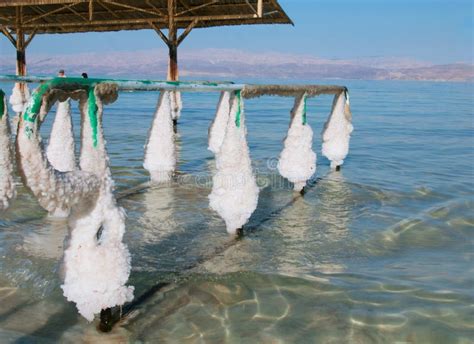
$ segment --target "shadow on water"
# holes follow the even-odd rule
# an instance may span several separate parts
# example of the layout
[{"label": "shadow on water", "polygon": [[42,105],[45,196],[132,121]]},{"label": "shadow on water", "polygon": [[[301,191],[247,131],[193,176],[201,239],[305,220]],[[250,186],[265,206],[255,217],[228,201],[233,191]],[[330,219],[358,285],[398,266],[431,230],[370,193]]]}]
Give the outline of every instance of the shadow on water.
[{"label": "shadow on water", "polygon": [[[146,225],[145,240],[145,244],[140,247],[140,254],[147,252],[153,253],[160,252],[167,252],[171,248],[176,249],[177,242],[182,245],[181,252],[172,252],[173,256],[181,258],[179,263],[174,262],[172,271],[164,271],[167,281],[162,281],[148,288],[142,283],[136,283],[143,271],[133,271],[130,280],[132,284],[141,285],[141,290],[136,290],[139,295],[135,300],[121,308],[115,308],[112,313],[103,313],[102,323],[107,322],[103,329],[108,331],[118,322],[134,313],[153,296],[167,287],[176,286],[184,282],[192,270],[208,261],[220,256],[230,248],[237,245],[244,239],[257,233],[262,226],[302,199],[303,195],[297,192],[289,196],[290,200],[277,208],[276,204],[280,201],[273,199],[274,191],[269,187],[263,189],[261,193],[261,202],[241,235],[236,237],[220,236],[217,246],[211,247],[209,238],[216,242],[214,229],[222,232],[223,223],[214,219],[214,223],[208,221],[205,216],[190,223],[179,223],[174,219],[179,218],[173,211],[179,212],[180,205],[175,204],[175,197],[179,198],[182,194],[178,195],[180,188],[166,187],[162,188],[158,187],[149,189],[144,193],[145,189],[140,187],[133,193],[127,193],[125,202],[129,200],[134,202],[136,197],[143,197],[145,206],[144,215],[140,221],[142,225]],[[187,203],[198,204],[203,204],[203,195],[187,188],[183,188],[189,193],[185,198]],[[320,179],[316,179],[307,184],[306,192],[315,187]],[[135,265],[143,268],[143,262],[135,261]],[[198,255],[188,255],[190,249]],[[199,234],[199,243],[196,242],[196,238]],[[193,248],[189,246],[202,245]],[[154,228],[149,224],[156,224]],[[138,260],[143,259],[137,256]]]},{"label": "shadow on water", "polygon": [[27,307],[31,307],[31,303],[27,301],[25,301],[18,305],[17,305],[10,309],[6,312],[0,314],[0,324],[5,323],[8,319],[10,317],[23,310]]},{"label": "shadow on water", "polygon": [[66,330],[74,326],[78,321],[78,316],[73,313],[70,305],[66,305],[62,307],[60,312],[57,312],[47,318],[47,320],[42,326],[25,336],[16,340],[14,343],[21,344],[25,344],[34,342],[37,343],[42,341],[47,342],[58,342],[66,331]]}]

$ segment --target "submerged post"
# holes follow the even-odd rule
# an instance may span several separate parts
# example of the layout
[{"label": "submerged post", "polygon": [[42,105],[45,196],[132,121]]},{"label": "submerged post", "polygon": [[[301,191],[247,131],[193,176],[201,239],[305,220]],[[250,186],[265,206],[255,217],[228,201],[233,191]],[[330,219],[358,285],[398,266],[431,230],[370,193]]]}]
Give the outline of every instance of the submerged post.
[{"label": "submerged post", "polygon": [[[167,43],[169,51],[169,60],[168,67],[167,80],[172,81],[178,81],[179,77],[178,66],[178,47],[179,43],[177,35],[177,28],[175,19],[176,7],[176,0],[168,0],[168,41]],[[181,98],[179,92],[171,92],[171,112],[173,127],[174,132],[177,132],[177,122],[180,115],[181,109]]]}]

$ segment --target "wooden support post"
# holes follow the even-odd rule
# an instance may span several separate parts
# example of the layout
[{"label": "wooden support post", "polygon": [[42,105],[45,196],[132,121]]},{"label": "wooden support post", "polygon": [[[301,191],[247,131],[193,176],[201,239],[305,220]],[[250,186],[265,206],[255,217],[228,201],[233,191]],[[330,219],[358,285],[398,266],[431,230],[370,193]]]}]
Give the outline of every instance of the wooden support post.
[{"label": "wooden support post", "polygon": [[177,81],[179,77],[178,71],[177,52],[178,48],[177,45],[171,43],[169,47],[169,62],[167,79],[171,81]]},{"label": "wooden support post", "polygon": [[178,72],[178,47],[177,28],[175,19],[176,7],[176,0],[168,0],[168,41],[169,57],[168,74],[167,78],[171,81],[177,81],[179,77]]},{"label": "wooden support post", "polygon": [[17,53],[16,66],[16,74],[20,76],[26,76],[26,61],[25,48],[26,50],[25,43],[25,36],[22,28],[23,10],[22,6],[16,7],[16,49]]},{"label": "wooden support post", "polygon": [[[177,28],[175,19],[176,7],[176,0],[168,0],[168,39],[169,59],[168,72],[167,79],[171,81],[178,81],[179,77],[178,70],[178,46],[179,44],[177,34]],[[173,118],[173,124],[174,132],[177,133],[177,118]],[[176,94],[174,91],[171,96],[174,97],[175,102],[172,103],[176,105]]]},{"label": "wooden support post", "polygon": [[257,14],[259,18],[262,18],[263,16],[263,0],[258,0],[257,7]]},{"label": "wooden support post", "polygon": [[26,57],[24,43],[24,34],[21,30],[17,30],[16,37],[17,35],[17,43],[16,48],[17,52],[16,69],[16,74],[20,76],[26,76]]},{"label": "wooden support post", "polygon": [[[26,68],[26,48],[27,44],[29,44],[31,40],[28,40],[28,43],[25,43],[25,35],[22,27],[23,21],[23,6],[16,7],[16,29],[15,27],[16,35],[16,75],[21,76],[26,76],[27,71]],[[26,83],[18,83],[21,94],[22,100],[25,103],[27,100],[25,91],[27,87]]]}]

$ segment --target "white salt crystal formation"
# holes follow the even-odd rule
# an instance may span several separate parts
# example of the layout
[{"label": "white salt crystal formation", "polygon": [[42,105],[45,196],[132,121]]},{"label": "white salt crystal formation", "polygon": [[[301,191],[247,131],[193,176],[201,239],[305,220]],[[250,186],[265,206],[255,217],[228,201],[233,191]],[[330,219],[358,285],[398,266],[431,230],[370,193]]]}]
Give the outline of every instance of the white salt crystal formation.
[{"label": "white salt crystal formation", "polygon": [[14,198],[15,194],[15,188],[13,174],[13,162],[12,147],[10,139],[11,131],[10,133],[10,128],[7,103],[4,92],[0,89],[0,211],[7,209],[9,205],[10,200]]},{"label": "white salt crystal formation", "polygon": [[71,115],[71,105],[69,99],[63,102],[58,102],[57,111],[52,128],[48,145],[46,152],[50,164],[57,170],[63,172],[73,171],[76,169],[75,154],[75,150],[73,130]]},{"label": "white salt crystal formation", "polygon": [[25,109],[30,98],[30,93],[28,88],[26,84],[23,84],[23,88],[24,92],[21,91],[21,84],[19,83],[15,83],[12,93],[9,99],[9,101],[11,105],[14,112],[18,113],[22,113]]},{"label": "white salt crystal formation", "polygon": [[175,135],[173,130],[171,92],[169,91],[163,91],[160,96],[153,121],[145,148],[144,168],[149,171],[152,182],[157,183],[165,182],[171,180],[176,167]]},{"label": "white salt crystal formation", "polygon": [[208,136],[208,149],[215,154],[218,153],[222,145],[226,131],[226,128],[229,120],[230,112],[230,100],[231,92],[222,92],[220,98],[217,109],[215,118],[212,123],[209,129]]},{"label": "white salt crystal formation", "polygon": [[[43,94],[37,90],[32,96],[24,113],[18,125],[18,132],[16,140],[19,173],[22,178],[23,184],[30,189],[42,207],[50,213],[58,211],[63,211],[67,212],[73,206],[83,202],[95,202],[101,182],[95,175],[83,171],[63,172],[56,171],[49,163],[42,148],[41,141],[39,134],[39,128],[38,119],[44,117],[48,112],[50,108],[57,100],[56,95]],[[40,106],[39,111],[35,108]],[[38,113],[33,113],[33,111],[38,111]]]},{"label": "white salt crystal formation", "polygon": [[[16,132],[18,125],[19,119],[21,115],[26,108],[28,104],[30,97],[30,92],[27,84],[15,83],[13,88],[12,93],[9,99],[9,102],[13,110],[16,114],[12,120],[13,131]],[[23,88],[23,93],[22,91]]]},{"label": "white salt crystal formation", "polygon": [[214,135],[216,130],[226,130],[221,145],[217,150],[216,157],[216,173],[213,177],[213,186],[211,194],[209,195],[210,207],[214,210],[225,220],[227,232],[231,234],[236,234],[238,230],[246,223],[257,206],[259,190],[252,169],[248,146],[246,139],[246,130],[243,105],[239,94],[232,94],[230,97],[230,105],[226,104],[224,95],[222,96],[219,108],[217,112],[217,116],[227,116],[225,109],[228,105],[230,109],[226,126],[217,126],[216,123],[220,123],[221,119],[216,118],[210,131]]},{"label": "white salt crystal formation", "polygon": [[[103,84],[96,87],[93,95],[89,92],[89,98],[80,98],[80,106],[82,123],[80,169],[92,173],[102,180],[97,200],[86,209],[73,208],[69,221],[71,233],[69,244],[64,256],[65,278],[62,287],[65,297],[70,301],[75,302],[80,314],[90,321],[103,309],[120,305],[132,300],[134,288],[126,285],[131,269],[131,257],[126,245],[122,242],[125,231],[125,215],[123,209],[117,206],[113,193],[114,185],[109,167],[102,125],[103,103],[113,102],[117,98],[116,88],[107,89],[108,85]],[[90,114],[94,106],[96,106],[96,115]],[[95,103],[91,98],[95,98]]]},{"label": "white salt crystal formation", "polygon": [[291,112],[291,118],[290,127],[287,136],[284,141],[284,148],[281,153],[278,164],[278,169],[280,174],[294,184],[294,191],[301,191],[304,187],[308,179],[310,179],[316,170],[316,153],[312,150],[313,136],[313,132],[310,126],[306,121],[306,95],[296,97],[294,106]]},{"label": "white salt crystal formation", "polygon": [[111,179],[102,127],[102,103],[113,102],[117,96],[117,86],[112,84],[100,84],[89,92],[90,103],[83,93],[80,100],[80,107],[82,118],[80,170],[69,172],[61,172],[54,169],[49,163],[40,143],[38,119],[43,118],[50,108],[59,98],[58,93],[38,90],[33,94],[25,113],[20,120],[17,141],[20,174],[24,183],[33,193],[42,207],[51,212],[61,209],[71,209],[68,224],[70,231],[70,240],[64,258],[65,279],[62,289],[68,300],[75,302],[81,315],[90,320],[104,308],[120,305],[133,298],[133,288],[125,286],[130,272],[130,255],[122,240],[125,228],[123,210],[117,206],[112,193],[114,184]]},{"label": "white salt crystal formation", "polygon": [[353,130],[352,117],[349,105],[349,98],[346,91],[335,96],[333,101],[332,110],[328,120],[325,124],[322,134],[322,138],[323,142],[322,147],[322,154],[328,158],[331,162],[331,168],[335,168],[338,166],[342,165],[349,151],[350,136]]},{"label": "white salt crystal formation", "polygon": [[[74,136],[71,115],[71,105],[69,99],[63,102],[58,102],[58,105],[46,152],[47,157],[52,167],[56,170],[62,172],[74,171],[76,169]],[[70,209],[56,209],[55,212],[48,214],[53,217],[66,217],[69,215]]]}]

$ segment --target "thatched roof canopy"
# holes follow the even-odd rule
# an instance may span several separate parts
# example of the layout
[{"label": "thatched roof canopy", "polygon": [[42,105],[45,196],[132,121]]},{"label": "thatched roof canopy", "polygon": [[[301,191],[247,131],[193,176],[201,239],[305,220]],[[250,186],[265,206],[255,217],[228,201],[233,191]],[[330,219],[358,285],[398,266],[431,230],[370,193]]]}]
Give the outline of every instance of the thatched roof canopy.
[{"label": "thatched roof canopy", "polygon": [[[1,0],[0,5],[0,26],[14,32],[20,26],[25,34],[39,33],[61,33],[90,32],[168,28],[168,0]],[[191,26],[195,28],[216,26],[254,24],[292,24],[291,20],[283,10],[276,0],[262,0],[262,6],[258,7],[260,0],[176,0],[176,8],[174,19],[177,28],[186,28]]]}]

